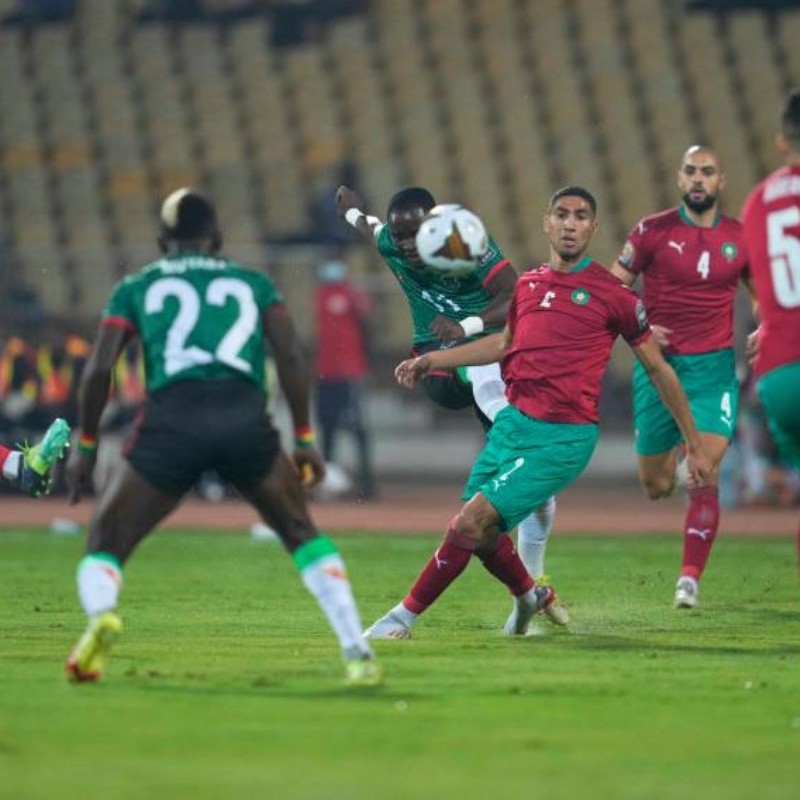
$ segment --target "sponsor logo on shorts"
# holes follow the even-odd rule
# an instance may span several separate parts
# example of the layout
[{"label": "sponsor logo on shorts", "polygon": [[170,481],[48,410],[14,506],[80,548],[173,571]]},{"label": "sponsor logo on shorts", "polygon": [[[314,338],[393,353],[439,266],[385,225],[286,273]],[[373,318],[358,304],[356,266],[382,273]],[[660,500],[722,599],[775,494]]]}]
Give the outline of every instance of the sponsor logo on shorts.
[{"label": "sponsor logo on shorts", "polygon": [[492,483],[492,488],[496,491],[500,486],[505,484],[509,477],[517,470],[524,465],[525,458],[520,457],[515,460],[513,467],[493,480]]}]

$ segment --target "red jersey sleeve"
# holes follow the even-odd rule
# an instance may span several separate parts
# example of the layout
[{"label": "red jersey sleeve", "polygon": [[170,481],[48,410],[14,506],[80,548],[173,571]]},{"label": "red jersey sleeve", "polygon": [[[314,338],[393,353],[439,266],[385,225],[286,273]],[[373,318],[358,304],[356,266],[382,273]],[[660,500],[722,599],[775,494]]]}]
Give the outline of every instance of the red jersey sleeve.
[{"label": "red jersey sleeve", "polygon": [[623,337],[630,346],[634,347],[640,345],[649,338],[651,331],[643,301],[633,292],[625,288],[618,296],[616,304],[614,323],[616,327],[616,332]]},{"label": "red jersey sleeve", "polygon": [[650,231],[650,223],[646,217],[632,228],[617,260],[625,269],[637,275],[645,271],[650,265],[655,248],[654,231]]}]

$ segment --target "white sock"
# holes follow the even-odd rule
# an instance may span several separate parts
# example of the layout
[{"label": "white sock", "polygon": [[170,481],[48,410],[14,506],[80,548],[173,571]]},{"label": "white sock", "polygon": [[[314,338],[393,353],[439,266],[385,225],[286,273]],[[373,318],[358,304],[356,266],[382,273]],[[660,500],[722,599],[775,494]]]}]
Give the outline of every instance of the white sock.
[{"label": "white sock", "polygon": [[361,622],[342,558],[337,552],[323,556],[301,569],[301,574],[304,584],[315,598],[327,618],[339,641],[345,658],[355,658],[373,655],[363,636]]},{"label": "white sock", "polygon": [[89,617],[93,617],[116,608],[120,591],[122,586],[122,575],[119,563],[113,556],[103,553],[87,555],[80,563],[77,572],[77,584],[79,598],[84,609]]},{"label": "white sock", "polygon": [[519,523],[518,530],[518,551],[521,559],[534,579],[540,578],[544,573],[544,558],[547,541],[552,527],[556,509],[556,502],[555,497],[551,497],[535,509],[533,513]]},{"label": "white sock", "polygon": [[19,476],[20,460],[22,457],[22,453],[18,451],[12,451],[7,457],[3,465],[3,476],[10,481],[17,481]]},{"label": "white sock", "polygon": [[412,626],[419,615],[406,608],[402,602],[391,609],[389,613],[390,614],[398,619],[405,625],[410,628]]},{"label": "white sock", "polygon": [[474,401],[484,415],[493,423],[498,413],[509,404],[505,394],[505,385],[502,379],[498,362],[488,365],[466,367],[466,373],[471,385]]}]

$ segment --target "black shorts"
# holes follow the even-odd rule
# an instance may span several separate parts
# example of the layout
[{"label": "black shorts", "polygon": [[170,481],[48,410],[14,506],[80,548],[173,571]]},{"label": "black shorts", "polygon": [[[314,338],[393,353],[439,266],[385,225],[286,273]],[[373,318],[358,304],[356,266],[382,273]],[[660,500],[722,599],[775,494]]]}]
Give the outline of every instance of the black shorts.
[{"label": "black shorts", "polygon": [[177,382],[155,392],[147,399],[132,434],[125,447],[124,454],[133,468],[150,483],[168,494],[181,496],[193,486],[204,471],[215,470],[222,479],[239,486],[254,482],[271,471],[280,450],[279,436],[266,413],[266,396],[260,389],[248,381],[233,379],[229,380],[189,380]]}]

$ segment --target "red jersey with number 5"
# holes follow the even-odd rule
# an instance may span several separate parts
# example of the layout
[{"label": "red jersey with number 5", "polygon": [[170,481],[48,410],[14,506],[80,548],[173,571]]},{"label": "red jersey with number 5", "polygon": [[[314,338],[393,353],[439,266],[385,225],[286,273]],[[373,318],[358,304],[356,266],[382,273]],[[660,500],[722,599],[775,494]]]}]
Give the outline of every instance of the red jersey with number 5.
[{"label": "red jersey with number 5", "polygon": [[733,325],[734,303],[738,282],[748,269],[741,225],[736,219],[721,214],[713,227],[705,228],[694,225],[681,207],[643,218],[631,231],[618,260],[621,265],[635,274],[645,273],[643,296],[651,324],[670,328],[668,354],[679,355],[706,353],[731,347],[733,343]]},{"label": "red jersey with number 5", "polygon": [[558,272],[546,265],[525,273],[517,281],[507,321],[512,337],[511,345],[502,362],[502,374],[507,387],[506,393],[510,403],[529,416],[547,422],[582,424],[597,422],[601,383],[616,337],[621,334],[632,347],[644,342],[651,334],[642,300],[600,264],[586,257],[569,273]]},{"label": "red jersey with number 5", "polygon": [[745,238],[749,255],[761,322],[759,353],[755,365],[755,372],[759,376],[785,364],[800,361],[800,166],[786,166],[774,172],[751,192],[745,203],[742,215]]}]

